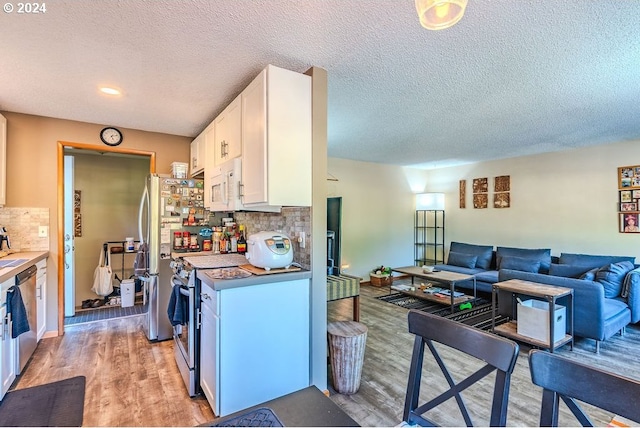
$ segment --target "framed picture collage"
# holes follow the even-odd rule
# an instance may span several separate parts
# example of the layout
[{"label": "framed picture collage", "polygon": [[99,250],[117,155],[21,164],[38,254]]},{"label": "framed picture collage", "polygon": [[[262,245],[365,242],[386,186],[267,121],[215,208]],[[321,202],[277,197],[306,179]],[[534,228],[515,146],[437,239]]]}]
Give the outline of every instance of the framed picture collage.
[{"label": "framed picture collage", "polygon": [[619,233],[640,233],[639,217],[640,213],[640,165],[618,167],[618,190],[619,196],[618,203]]}]

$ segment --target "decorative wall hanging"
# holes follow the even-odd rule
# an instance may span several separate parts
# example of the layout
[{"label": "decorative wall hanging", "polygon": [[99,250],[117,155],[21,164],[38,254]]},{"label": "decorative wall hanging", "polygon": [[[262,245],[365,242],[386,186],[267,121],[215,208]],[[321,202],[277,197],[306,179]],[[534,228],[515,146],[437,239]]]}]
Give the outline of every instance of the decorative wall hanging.
[{"label": "decorative wall hanging", "polygon": [[74,193],[74,237],[82,237],[82,229],[81,206],[81,190],[75,190]]},{"label": "decorative wall hanging", "polygon": [[466,208],[466,180],[460,180],[459,183],[459,207],[462,209]]},{"label": "decorative wall hanging", "polygon": [[483,209],[488,207],[488,194],[486,193],[478,193],[473,195],[473,200],[474,208],[479,209]]},{"label": "decorative wall hanging", "polygon": [[473,202],[474,208],[479,209],[483,209],[488,207],[488,178],[477,178],[473,180]]},{"label": "decorative wall hanging", "polygon": [[493,200],[494,204],[494,208],[510,208],[510,176],[502,176],[494,177],[494,196]]},{"label": "decorative wall hanging", "polygon": [[473,180],[473,192],[474,194],[479,193],[487,193],[488,191],[488,179],[486,178],[477,178]]},{"label": "decorative wall hanging", "polygon": [[640,165],[618,167],[618,187],[619,201],[618,205],[619,225],[619,233],[640,233],[639,221],[640,193]]}]

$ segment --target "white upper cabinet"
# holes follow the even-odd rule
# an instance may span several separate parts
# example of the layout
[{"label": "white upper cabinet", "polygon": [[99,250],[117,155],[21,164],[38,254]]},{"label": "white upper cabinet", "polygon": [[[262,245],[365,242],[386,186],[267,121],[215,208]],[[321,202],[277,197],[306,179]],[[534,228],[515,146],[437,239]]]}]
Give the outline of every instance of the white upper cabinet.
[{"label": "white upper cabinet", "polygon": [[205,165],[206,153],[205,136],[203,132],[194,139],[191,143],[190,153],[191,157],[190,168],[190,174],[192,178],[198,175],[203,173]]},{"label": "white upper cabinet", "polygon": [[204,169],[204,207],[207,209],[211,209],[211,174],[215,164],[215,137],[216,133],[215,120],[203,131],[204,137],[205,152]]},{"label": "white upper cabinet", "polygon": [[273,206],[311,206],[312,172],[312,122],[311,99],[311,76],[268,65],[241,94],[242,104],[242,184],[243,205],[248,209],[252,206],[268,205]]},{"label": "white upper cabinet", "polygon": [[0,115],[0,206],[4,206],[6,203],[6,145],[7,125],[7,121],[4,116]]},{"label": "white upper cabinet", "polygon": [[214,121],[215,125],[214,162],[216,166],[242,155],[242,150],[241,97],[237,96]]}]

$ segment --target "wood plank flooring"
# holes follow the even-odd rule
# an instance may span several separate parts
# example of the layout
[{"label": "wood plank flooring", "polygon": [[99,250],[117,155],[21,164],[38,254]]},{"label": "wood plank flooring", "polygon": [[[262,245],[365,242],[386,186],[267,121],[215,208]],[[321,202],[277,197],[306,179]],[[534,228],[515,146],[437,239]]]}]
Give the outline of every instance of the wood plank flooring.
[{"label": "wood plank flooring", "polygon": [[20,389],[81,375],[86,376],[86,389],[83,426],[193,426],[212,420],[214,416],[204,396],[190,399],[173,358],[173,341],[165,341],[153,344],[149,343],[142,329],[143,316],[134,316],[68,327],[64,336],[42,340],[15,388]]},{"label": "wood plank flooring", "polygon": [[[401,421],[414,336],[407,332],[407,309],[374,299],[379,295],[388,294],[389,289],[369,286],[361,286],[361,310],[360,321],[369,327],[360,391],[350,396],[338,394],[333,391],[331,398],[362,426],[395,426]],[[627,328],[624,336],[617,335],[601,343],[601,354],[595,354],[595,341],[586,339],[577,339],[573,352],[567,345],[556,352],[567,357],[630,377],[640,379],[640,327],[633,325]],[[541,389],[531,383],[527,355],[530,348],[521,343],[519,357],[512,379],[507,422],[507,426],[539,426]],[[487,395],[494,378],[493,374],[476,387],[463,394],[476,425],[488,426]],[[457,381],[476,370],[482,364],[454,351],[442,352],[454,360],[448,366]],[[448,400],[446,411],[428,415],[437,423],[446,426],[465,426],[454,400]],[[343,300],[328,303],[328,316],[330,321],[351,319],[351,303]],[[584,407],[597,425],[606,426],[614,415],[586,405]],[[579,425],[566,407],[561,404],[560,426],[574,426]],[[427,352],[422,380],[427,378],[429,370],[441,373]],[[442,376],[441,384],[425,388],[423,383],[423,398],[434,397],[428,390],[439,391],[446,389],[440,386],[446,383]],[[629,405],[637,405],[635,397],[630,397]]]},{"label": "wood plank flooring", "polygon": [[[84,417],[84,426],[194,426],[212,420],[214,416],[204,397],[189,398],[174,360],[172,341],[149,344],[142,330],[143,315],[68,327],[64,336],[42,340],[23,374],[13,387],[19,389],[81,375],[87,378]],[[401,420],[413,339],[407,331],[407,309],[377,300],[376,296],[388,293],[388,289],[362,285],[360,321],[369,328],[360,391],[350,396],[332,393],[331,398],[362,426],[396,426]],[[573,352],[567,346],[559,350],[560,354],[628,376],[640,379],[640,327],[631,325],[623,337],[617,335],[601,344],[601,354],[595,354],[593,340],[579,339]],[[521,353],[512,380],[507,426],[538,426],[541,390],[531,384],[527,358],[528,347],[521,346]],[[488,386],[494,379],[491,375],[485,382],[464,395],[476,425],[488,425],[486,398]],[[451,351],[442,353],[455,359],[449,367],[456,379],[472,371],[481,364]],[[350,320],[352,315],[351,298],[328,303],[329,321]],[[465,425],[454,402],[450,400],[448,409],[429,416],[441,425],[454,426]],[[613,415],[593,410],[591,415],[597,425],[605,426]],[[563,406],[560,426],[574,426],[578,423]],[[428,355],[425,359],[425,373],[435,367]],[[630,405],[635,405],[636,397],[630,397]]]}]

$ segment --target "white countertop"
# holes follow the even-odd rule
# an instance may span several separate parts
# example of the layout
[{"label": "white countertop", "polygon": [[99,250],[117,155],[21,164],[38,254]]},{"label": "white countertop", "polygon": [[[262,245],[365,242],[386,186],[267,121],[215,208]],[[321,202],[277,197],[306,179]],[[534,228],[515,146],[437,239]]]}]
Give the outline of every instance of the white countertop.
[{"label": "white countertop", "polygon": [[49,256],[49,251],[26,251],[20,252],[13,253],[1,258],[0,260],[7,260],[26,259],[26,261],[18,265],[4,268],[0,268],[0,282],[4,282],[19,273],[41,260],[45,259]]}]

